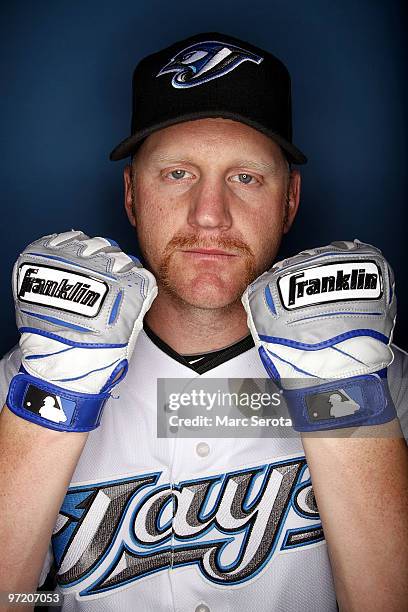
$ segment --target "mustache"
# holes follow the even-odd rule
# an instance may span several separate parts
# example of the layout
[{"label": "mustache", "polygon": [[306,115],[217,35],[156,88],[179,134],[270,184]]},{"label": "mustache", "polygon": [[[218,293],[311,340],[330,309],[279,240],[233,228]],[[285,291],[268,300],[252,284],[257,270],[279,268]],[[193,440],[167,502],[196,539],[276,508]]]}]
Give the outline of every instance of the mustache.
[{"label": "mustache", "polygon": [[167,256],[176,250],[200,248],[203,249],[209,249],[214,248],[237,254],[242,254],[252,258],[254,256],[251,248],[241,239],[236,237],[222,236],[209,236],[205,237],[198,234],[191,234],[187,235],[177,234],[167,244],[164,252],[164,256]]},{"label": "mustache", "polygon": [[242,293],[247,285],[255,279],[257,275],[255,263],[255,257],[251,248],[239,237],[222,235],[214,236],[204,236],[197,233],[193,234],[184,234],[178,233],[167,244],[163,252],[161,262],[158,271],[158,281],[162,288],[178,298],[178,294],[176,290],[170,274],[170,263],[173,253],[178,250],[202,248],[211,248],[223,250],[232,254],[240,255],[244,264],[243,278],[241,280],[241,288],[238,293]]}]

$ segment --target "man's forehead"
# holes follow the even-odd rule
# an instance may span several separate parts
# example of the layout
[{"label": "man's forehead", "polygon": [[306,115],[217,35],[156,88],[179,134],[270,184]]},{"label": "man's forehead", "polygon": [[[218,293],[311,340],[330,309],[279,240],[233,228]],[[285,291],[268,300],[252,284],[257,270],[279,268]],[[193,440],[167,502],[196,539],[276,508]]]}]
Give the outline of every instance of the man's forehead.
[{"label": "man's forehead", "polygon": [[285,159],[282,150],[273,140],[254,129],[246,125],[236,121],[220,118],[207,118],[198,120],[184,122],[161,129],[148,136],[142,146],[143,153],[148,155],[151,160],[155,162],[190,160],[197,159],[202,155],[208,155],[213,152],[218,155],[234,157],[237,165],[245,165],[244,162],[249,162],[260,169],[275,165]]}]

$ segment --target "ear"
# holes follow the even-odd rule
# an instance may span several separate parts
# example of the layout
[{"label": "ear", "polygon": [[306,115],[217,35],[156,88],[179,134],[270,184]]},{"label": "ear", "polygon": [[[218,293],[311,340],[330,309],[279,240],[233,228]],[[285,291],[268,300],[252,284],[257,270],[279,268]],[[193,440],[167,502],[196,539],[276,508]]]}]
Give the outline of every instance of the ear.
[{"label": "ear", "polygon": [[287,214],[284,227],[284,233],[287,233],[291,227],[297,213],[300,201],[300,197],[301,179],[300,172],[296,169],[292,169],[290,173],[288,192],[288,207]]},{"label": "ear", "polygon": [[133,227],[137,226],[133,204],[132,192],[133,194],[132,181],[132,169],[131,165],[127,165],[124,169],[124,202],[127,215],[130,222]]}]

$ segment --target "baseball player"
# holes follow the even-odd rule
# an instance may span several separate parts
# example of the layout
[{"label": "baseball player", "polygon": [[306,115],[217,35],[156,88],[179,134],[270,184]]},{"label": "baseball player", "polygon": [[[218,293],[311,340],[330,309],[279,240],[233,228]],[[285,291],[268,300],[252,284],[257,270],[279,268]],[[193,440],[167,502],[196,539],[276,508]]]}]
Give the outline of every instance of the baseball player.
[{"label": "baseball player", "polygon": [[[113,161],[132,156],[124,173],[126,210],[143,254],[143,263],[122,252],[114,241],[73,230],[36,239],[20,254],[12,275],[20,344],[1,360],[0,386],[5,406],[0,416],[2,516],[2,565],[0,590],[15,593],[55,587],[64,611],[230,611],[329,612],[337,610],[403,611],[407,603],[407,544],[408,458],[403,432],[408,433],[406,354],[391,343],[396,311],[393,272],[379,250],[358,240],[339,241],[275,262],[281,238],[290,228],[299,205],[300,173],[291,166],[307,160],[292,142],[289,74],[283,64],[268,52],[228,36],[212,33],[195,36],[143,59],[134,71],[132,134],[111,153]],[[277,436],[265,434],[260,426],[244,435],[217,435],[204,428],[187,433],[171,404],[162,407],[159,400],[163,380],[185,391],[194,383],[226,386],[235,380],[271,383],[288,410]],[[172,412],[167,436],[158,436],[164,418]],[[195,414],[189,403],[183,414]]]}]

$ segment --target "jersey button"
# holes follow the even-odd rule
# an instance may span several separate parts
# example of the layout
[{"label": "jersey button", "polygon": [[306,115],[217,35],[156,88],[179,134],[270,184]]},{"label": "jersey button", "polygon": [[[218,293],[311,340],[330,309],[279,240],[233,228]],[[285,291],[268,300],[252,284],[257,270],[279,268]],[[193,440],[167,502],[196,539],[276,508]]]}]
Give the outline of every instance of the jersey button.
[{"label": "jersey button", "polygon": [[[205,442],[199,442],[196,446],[196,454],[201,457],[205,457],[209,455],[210,449],[209,445]],[[199,612],[206,612],[204,611],[209,609],[204,606],[203,610]],[[199,611],[197,607],[196,612]]]},{"label": "jersey button", "polygon": [[206,605],[204,604],[200,604],[196,607],[195,612],[210,612],[210,608]]}]

